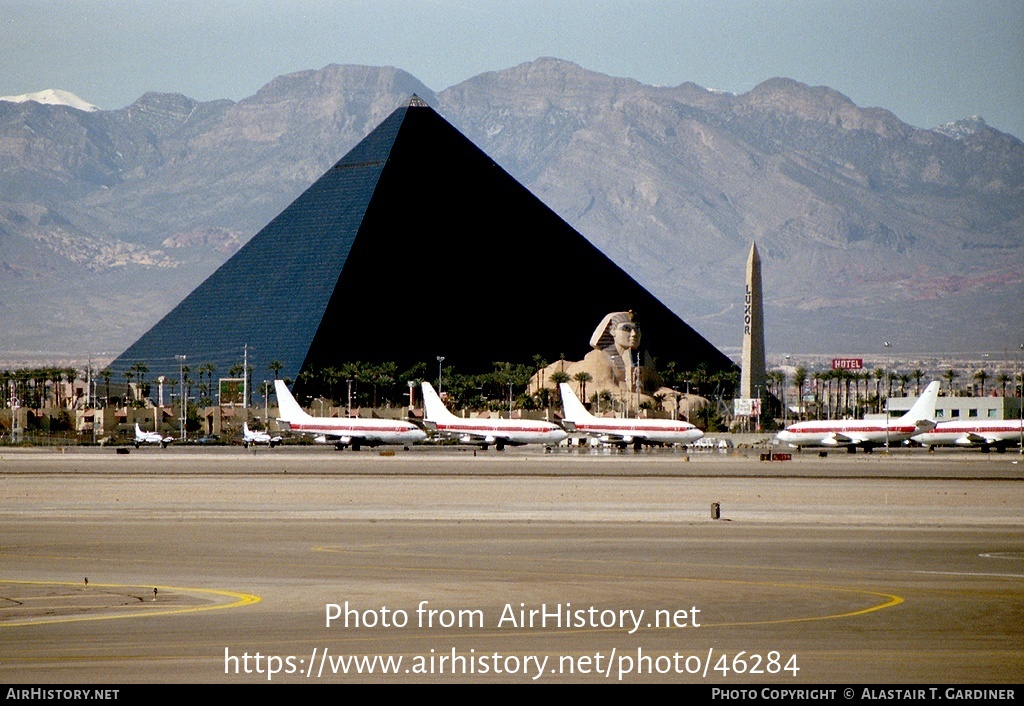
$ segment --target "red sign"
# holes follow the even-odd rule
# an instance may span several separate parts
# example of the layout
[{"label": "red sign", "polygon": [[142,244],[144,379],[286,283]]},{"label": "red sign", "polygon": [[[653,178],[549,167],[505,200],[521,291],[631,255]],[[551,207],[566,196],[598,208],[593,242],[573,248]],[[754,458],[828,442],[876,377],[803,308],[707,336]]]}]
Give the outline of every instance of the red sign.
[{"label": "red sign", "polygon": [[863,368],[863,359],[851,358],[837,358],[832,360],[832,369],[835,370],[839,369],[850,370],[859,370]]}]

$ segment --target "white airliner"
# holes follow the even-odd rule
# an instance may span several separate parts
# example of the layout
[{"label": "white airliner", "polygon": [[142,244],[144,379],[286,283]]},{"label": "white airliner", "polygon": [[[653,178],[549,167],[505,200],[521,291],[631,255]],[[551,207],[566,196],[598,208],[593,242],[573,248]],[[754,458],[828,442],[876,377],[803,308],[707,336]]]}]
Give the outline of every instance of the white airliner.
[{"label": "white airliner", "polygon": [[939,388],[939,381],[932,381],[907,413],[895,420],[828,420],[799,422],[778,433],[777,439],[794,447],[847,447],[848,453],[854,453],[858,446],[870,453],[873,448],[887,445],[897,445],[917,434],[930,431],[935,427],[935,406]]},{"label": "white airliner", "polygon": [[157,432],[142,431],[137,422],[135,425],[135,436],[134,445],[137,450],[143,444],[159,444],[162,448],[166,448],[168,444],[174,441],[174,437],[169,436],[165,437]]},{"label": "white airliner", "polygon": [[565,414],[563,425],[568,431],[579,431],[594,437],[604,443],[624,448],[631,444],[639,451],[643,444],[679,444],[688,445],[703,437],[703,432],[687,422],[664,419],[602,418],[592,415],[575,395],[568,384],[561,382],[559,386]]},{"label": "white airliner", "polygon": [[1008,446],[1015,446],[1020,443],[1022,428],[1022,420],[994,420],[985,422],[973,421],[951,421],[938,423],[933,430],[912,436],[912,440],[928,447],[941,446],[980,447],[984,453],[994,448],[999,452],[1004,452]]},{"label": "white airliner", "polygon": [[423,440],[426,436],[425,432],[409,422],[399,420],[314,417],[302,410],[282,380],[275,380],[275,388],[280,411],[278,422],[290,430],[302,434],[312,435],[317,443],[333,443],[339,451],[349,445],[353,451],[358,451],[362,445],[373,446],[384,444],[410,444]]},{"label": "white airliner", "polygon": [[569,435],[560,427],[550,422],[534,420],[488,419],[462,419],[455,416],[446,408],[430,383],[423,381],[422,386],[425,408],[425,422],[428,428],[435,430],[445,436],[457,438],[463,444],[481,446],[485,451],[489,445],[494,445],[500,452],[506,445],[513,446],[535,443],[555,446]]},{"label": "white airliner", "polygon": [[261,431],[253,431],[248,428],[247,423],[243,423],[243,445],[246,449],[251,445],[266,444],[273,448],[281,443],[282,437],[278,435],[272,437],[269,433]]}]

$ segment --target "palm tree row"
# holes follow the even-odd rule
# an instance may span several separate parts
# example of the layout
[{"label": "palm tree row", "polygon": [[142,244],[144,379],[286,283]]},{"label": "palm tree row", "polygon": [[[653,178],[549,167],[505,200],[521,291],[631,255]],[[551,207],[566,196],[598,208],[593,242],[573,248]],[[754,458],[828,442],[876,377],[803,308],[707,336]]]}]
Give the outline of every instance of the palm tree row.
[{"label": "palm tree row", "polygon": [[[322,397],[334,401],[337,406],[347,406],[350,387],[353,407],[397,406],[407,402],[410,382],[417,386],[425,379],[438,386],[438,381],[426,376],[427,368],[426,363],[419,363],[398,375],[396,364],[392,362],[376,363],[354,361],[339,365],[307,370],[300,373],[298,381],[303,387],[307,398]],[[508,410],[510,399],[513,407],[532,409],[540,407],[540,399],[527,394],[528,383],[535,371],[531,366],[499,361],[493,363],[493,371],[476,374],[461,374],[451,367],[444,368],[441,373],[442,379],[440,386],[450,407],[479,409]]]},{"label": "palm tree row", "polygon": [[677,371],[678,366],[675,361],[669,361],[659,372],[650,371],[644,376],[649,378],[643,386],[644,392],[651,394],[663,386],[691,394],[709,397],[731,397],[739,382],[739,372],[735,370],[718,370],[710,371],[704,363],[700,363],[694,370]]},{"label": "palm tree row", "polygon": [[[915,394],[920,394],[920,386],[925,374],[922,370],[917,369],[909,373],[897,374],[882,368],[861,371],[842,369],[810,371],[801,366],[796,368],[792,382],[799,402],[798,408],[800,416],[815,415],[819,418],[850,416],[858,417],[870,412],[879,413],[883,410],[886,398],[892,396],[897,388],[901,397],[906,395],[911,381],[915,381]],[[778,371],[772,371],[768,377],[772,392],[781,391],[784,384]],[[811,408],[807,408],[806,397],[813,393]]]},{"label": "palm tree row", "polygon": [[10,406],[13,398],[21,407],[40,408],[49,406],[54,407],[64,407],[74,400],[66,393],[66,385],[74,382],[79,376],[79,371],[72,367],[39,367],[0,371],[0,403],[4,406]]}]

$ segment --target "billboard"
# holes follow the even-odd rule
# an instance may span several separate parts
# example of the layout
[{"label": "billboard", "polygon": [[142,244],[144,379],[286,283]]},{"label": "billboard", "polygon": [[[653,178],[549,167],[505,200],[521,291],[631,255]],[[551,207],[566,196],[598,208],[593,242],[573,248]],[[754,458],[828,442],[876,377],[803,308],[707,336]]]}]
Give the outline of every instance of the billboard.
[{"label": "billboard", "polygon": [[219,405],[235,404],[240,405],[243,403],[244,378],[219,378]]},{"label": "billboard", "polygon": [[741,417],[759,417],[761,413],[761,400],[756,398],[736,398],[734,401],[734,416]]}]

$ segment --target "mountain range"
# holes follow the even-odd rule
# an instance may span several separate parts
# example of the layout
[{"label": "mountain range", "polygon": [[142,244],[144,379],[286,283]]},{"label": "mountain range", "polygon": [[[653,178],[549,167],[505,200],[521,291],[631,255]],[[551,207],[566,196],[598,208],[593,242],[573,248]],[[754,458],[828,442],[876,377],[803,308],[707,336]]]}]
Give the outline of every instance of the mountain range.
[{"label": "mountain range", "polygon": [[[737,96],[688,83],[666,88],[597,73],[563,60],[545,58],[503,70],[485,73],[437,93],[397,68],[339,65],[280,76],[246,99],[200,102],[179,94],[148,93],[119,110],[90,110],[29,100],[0,100],[0,308],[4,332],[0,355],[118,353],[145,331],[398,106],[415,92],[606,254],[715,344],[729,353],[740,344],[744,264],[752,241],[762,256],[767,344],[770,352],[855,354],[880,351],[885,340],[901,352],[1015,350],[1024,331],[1024,143],[974,117],[928,130],[907,125],[885,109],[859,107],[836,90],[777,77]],[[509,242],[509,256],[522,260],[525,287],[541,282],[559,302],[558,270],[573,263],[550,262],[543,252],[520,252]],[[443,226],[443,213],[422,214],[426,230]],[[441,316],[423,296],[422,315]],[[238,315],[288,316],[287,310]]]}]

